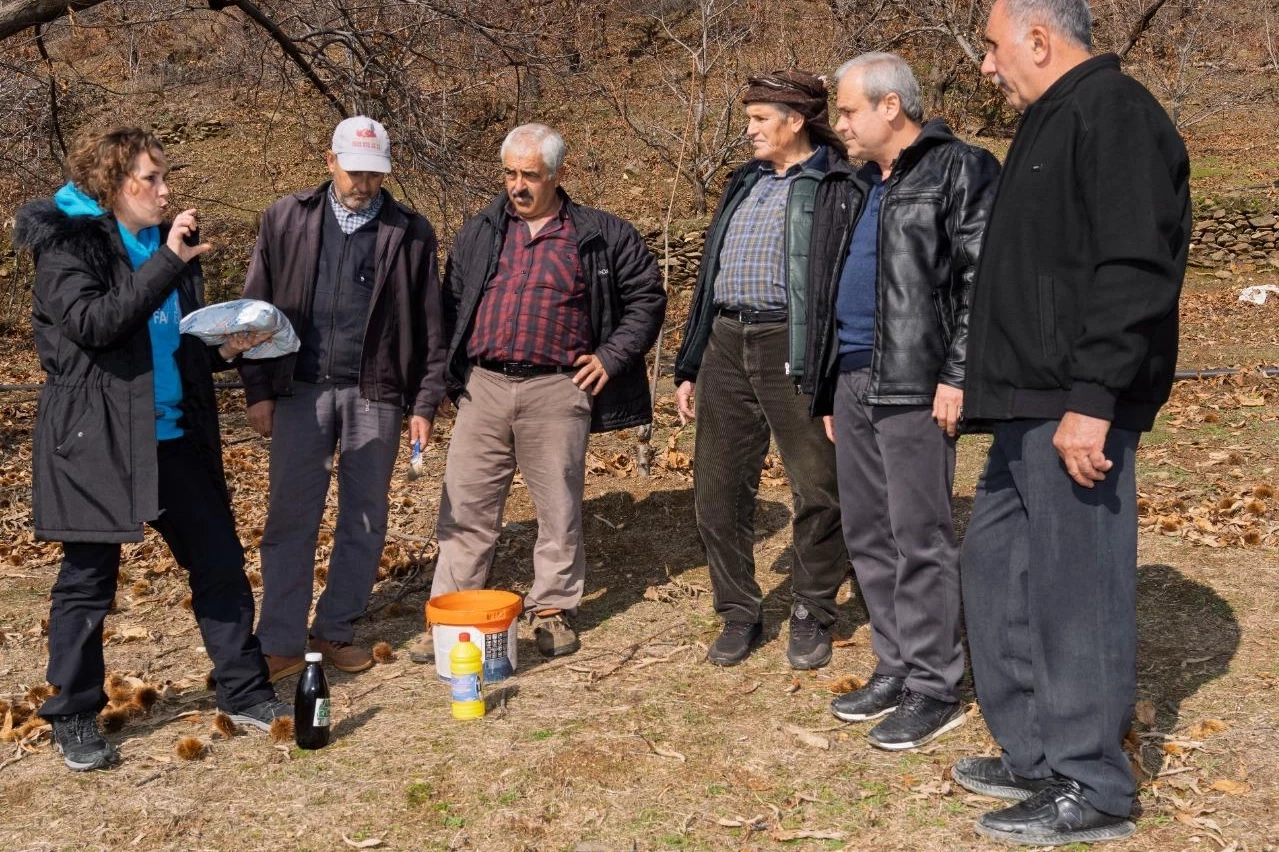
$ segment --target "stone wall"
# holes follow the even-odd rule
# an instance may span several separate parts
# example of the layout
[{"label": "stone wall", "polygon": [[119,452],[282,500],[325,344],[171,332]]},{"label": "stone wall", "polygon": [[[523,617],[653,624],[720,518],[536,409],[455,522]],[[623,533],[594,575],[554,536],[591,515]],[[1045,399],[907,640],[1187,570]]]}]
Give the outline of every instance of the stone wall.
[{"label": "stone wall", "polygon": [[1279,267],[1279,251],[1276,246],[1278,220],[1275,214],[1252,214],[1217,208],[1194,222],[1190,250],[1190,263],[1195,266],[1217,268],[1226,273]]}]

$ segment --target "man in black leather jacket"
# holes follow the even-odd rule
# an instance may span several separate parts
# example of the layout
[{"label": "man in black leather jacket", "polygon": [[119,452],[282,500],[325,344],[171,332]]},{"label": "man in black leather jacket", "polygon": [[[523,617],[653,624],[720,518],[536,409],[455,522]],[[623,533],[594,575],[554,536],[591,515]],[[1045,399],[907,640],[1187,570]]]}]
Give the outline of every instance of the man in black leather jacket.
[{"label": "man in black leather jacket", "polygon": [[871,621],[873,646],[879,661],[866,686],[835,699],[831,712],[848,722],[888,717],[869,731],[870,744],[893,751],[918,747],[964,722],[956,687],[964,671],[960,626],[958,554],[950,502],[965,364],[969,295],[1000,166],[988,152],[957,140],[940,119],[923,124],[919,86],[906,62],[894,54],[868,53],[851,60],[837,71],[837,124],[852,157],[866,162],[857,172],[841,162],[818,186],[810,261],[809,369],[803,382],[814,391],[813,413],[825,417],[828,436],[835,444],[843,533]]}]

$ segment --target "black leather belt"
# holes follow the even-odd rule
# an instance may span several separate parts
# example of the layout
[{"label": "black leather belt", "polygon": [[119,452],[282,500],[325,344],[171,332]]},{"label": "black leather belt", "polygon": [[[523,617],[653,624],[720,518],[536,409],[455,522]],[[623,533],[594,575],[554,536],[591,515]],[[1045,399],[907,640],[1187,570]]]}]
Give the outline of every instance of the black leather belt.
[{"label": "black leather belt", "polygon": [[733,319],[745,324],[784,322],[787,318],[787,312],[783,310],[759,310],[719,307],[716,311],[717,315]]},{"label": "black leather belt", "polygon": [[528,361],[497,361],[482,359],[476,359],[474,363],[481,368],[513,378],[525,378],[542,375],[566,373],[575,371],[575,367],[569,366],[535,364]]}]

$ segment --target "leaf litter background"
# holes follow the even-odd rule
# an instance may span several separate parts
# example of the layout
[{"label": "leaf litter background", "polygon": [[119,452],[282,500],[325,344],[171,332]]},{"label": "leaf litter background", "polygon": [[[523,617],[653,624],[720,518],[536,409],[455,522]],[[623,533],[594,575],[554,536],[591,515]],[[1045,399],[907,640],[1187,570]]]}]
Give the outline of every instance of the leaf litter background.
[{"label": "leaf litter background", "polygon": [[[378,587],[358,630],[360,641],[377,644],[378,666],[355,677],[333,672],[335,743],[319,753],[300,752],[286,739],[239,731],[216,712],[184,576],[156,535],[125,549],[116,606],[105,636],[111,703],[102,717],[125,760],[111,772],[74,775],[64,770],[35,711],[44,697],[45,621],[58,548],[33,541],[29,523],[30,443],[36,393],[13,391],[0,400],[0,849],[316,849],[565,850],[752,849],[843,850],[994,849],[971,830],[972,820],[996,804],[952,784],[948,770],[959,755],[996,752],[974,703],[965,727],[916,754],[891,755],[867,747],[862,726],[840,724],[825,710],[832,695],[859,686],[873,665],[864,611],[846,585],[834,663],[818,673],[794,673],[784,663],[790,498],[780,462],[770,455],[761,487],[756,555],[771,639],[746,665],[725,671],[703,663],[706,644],[718,633],[707,574],[693,519],[689,464],[694,428],[680,429],[666,382],[658,406],[654,477],[638,477],[628,434],[592,439],[587,492],[588,588],[581,614],[582,652],[546,663],[522,632],[517,677],[489,689],[490,714],[480,722],[454,722],[433,669],[408,663],[403,647],[419,629],[435,553],[432,535],[450,423],[442,419],[428,455],[430,475],[409,483],[402,458],[392,488],[391,529]],[[1274,381],[1255,374],[1182,382],[1140,452],[1140,695],[1127,745],[1142,784],[1140,832],[1114,849],[1276,850],[1276,649],[1279,403]],[[1183,301],[1183,367],[1251,366],[1275,359],[1279,300],[1258,306],[1237,302],[1238,281],[1207,279],[1189,286]],[[247,428],[238,391],[222,392],[227,467],[251,582],[260,585],[256,547],[264,526],[267,446]],[[527,589],[537,520],[518,480],[510,499],[493,578],[497,586]],[[0,342],[0,384],[40,381],[29,339],[19,331]],[[962,441],[955,516],[964,524],[986,441]],[[334,508],[332,494],[317,556],[316,583],[324,581]]]}]

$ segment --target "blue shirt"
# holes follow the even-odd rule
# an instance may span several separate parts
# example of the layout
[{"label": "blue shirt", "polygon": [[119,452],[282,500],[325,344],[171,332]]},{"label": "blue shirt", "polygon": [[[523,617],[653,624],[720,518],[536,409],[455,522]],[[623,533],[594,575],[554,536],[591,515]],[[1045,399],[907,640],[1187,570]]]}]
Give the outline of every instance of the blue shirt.
[{"label": "blue shirt", "polygon": [[863,170],[862,176],[872,184],[851,237],[839,284],[836,303],[836,322],[841,368],[857,368],[869,365],[875,340],[875,326],[878,266],[878,242],[879,218],[884,189],[877,170]]},{"label": "blue shirt", "polygon": [[153,382],[157,440],[167,440],[182,437],[183,431],[178,422],[182,415],[180,405],[183,395],[182,384],[176,361],[176,353],[180,344],[179,324],[181,319],[178,293],[175,287],[160,307],[155,310],[148,321],[148,330],[151,341],[153,364]]}]

